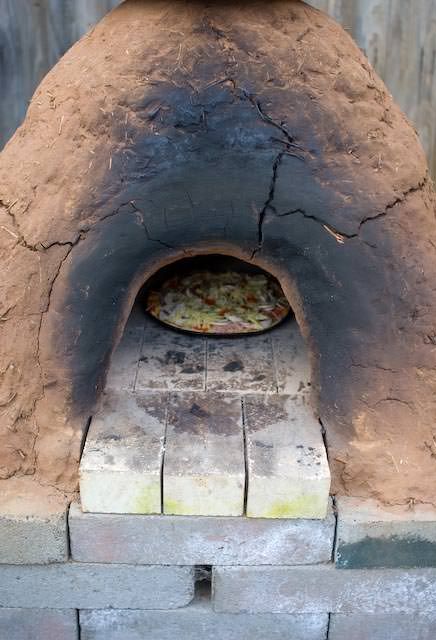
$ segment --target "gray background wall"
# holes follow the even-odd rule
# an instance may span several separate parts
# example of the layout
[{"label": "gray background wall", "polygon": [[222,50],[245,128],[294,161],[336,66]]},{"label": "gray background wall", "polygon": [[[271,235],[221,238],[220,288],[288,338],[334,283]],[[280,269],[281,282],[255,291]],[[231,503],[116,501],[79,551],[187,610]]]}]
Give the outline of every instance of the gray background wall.
[{"label": "gray background wall", "polygon": [[[436,173],[436,0],[310,0],[310,4],[327,11],[353,35],[387,85],[397,101],[419,130],[434,177]],[[8,140],[24,117],[28,102],[39,81],[71,44],[83,34],[110,9],[117,4],[119,0],[0,0],[0,148]]]}]

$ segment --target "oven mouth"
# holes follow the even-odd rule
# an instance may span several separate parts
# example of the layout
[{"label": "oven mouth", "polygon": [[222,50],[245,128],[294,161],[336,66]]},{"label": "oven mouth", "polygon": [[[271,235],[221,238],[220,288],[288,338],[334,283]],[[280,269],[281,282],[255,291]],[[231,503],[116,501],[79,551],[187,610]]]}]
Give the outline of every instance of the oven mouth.
[{"label": "oven mouth", "polygon": [[212,337],[227,338],[258,335],[276,327],[292,315],[292,310],[277,279],[265,270],[233,257],[215,254],[209,254],[182,259],[163,268],[153,275],[144,285],[138,295],[138,301],[152,319],[174,331],[195,335],[203,334]]}]

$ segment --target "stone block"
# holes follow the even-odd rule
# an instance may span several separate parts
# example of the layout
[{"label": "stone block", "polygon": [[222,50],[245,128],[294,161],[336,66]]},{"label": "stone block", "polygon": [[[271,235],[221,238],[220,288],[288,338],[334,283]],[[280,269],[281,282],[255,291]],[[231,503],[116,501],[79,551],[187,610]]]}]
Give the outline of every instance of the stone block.
[{"label": "stone block", "polygon": [[81,640],[196,640],[200,638],[206,640],[271,640],[325,640],[328,620],[328,615],[291,615],[281,614],[237,615],[216,613],[211,609],[210,602],[200,601],[182,609],[171,611],[84,611],[80,612]]},{"label": "stone block", "polygon": [[146,317],[144,338],[136,381],[136,390],[154,389],[167,390],[196,390],[200,391],[205,389],[206,367],[206,344],[203,336],[188,335],[165,329],[150,318]]},{"label": "stone block", "polygon": [[79,640],[79,635],[78,616],[76,611],[71,609],[58,610],[54,609],[3,608],[0,608],[0,638],[10,640]]},{"label": "stone block", "polygon": [[331,616],[329,631],[329,640],[434,640],[436,636],[436,613],[428,615],[422,614],[376,614],[358,613],[349,615],[337,614]]},{"label": "stone block", "polygon": [[232,613],[319,613],[323,612],[342,613],[436,613],[436,569],[415,569],[403,570],[387,569],[353,570],[343,571],[331,566],[319,566],[279,567],[213,567],[213,580],[214,607],[216,611]]},{"label": "stone block", "polygon": [[244,407],[248,481],[247,506],[247,517],[283,518],[325,518],[328,509],[330,482],[330,472],[320,426],[303,397],[276,395],[248,395],[244,397]]},{"label": "stone block", "polygon": [[217,339],[208,341],[207,358],[207,390],[223,392],[233,391],[246,392],[276,392],[277,388],[273,360],[271,340],[269,335],[258,336],[253,341],[252,336],[230,339]]},{"label": "stone block", "polygon": [[436,567],[436,509],[429,505],[415,505],[411,510],[405,506],[386,507],[374,500],[363,500],[355,498],[341,497],[337,499],[338,517],[337,540],[335,554],[336,567],[343,568],[399,567]]},{"label": "stone block", "polygon": [[79,503],[75,503],[70,507],[69,522],[72,558],[84,562],[97,562],[139,564],[204,565],[244,565],[313,564],[331,561],[335,526],[335,519],[331,508],[325,520],[275,519],[259,519],[240,517],[151,516],[82,513]]},{"label": "stone block", "polygon": [[165,514],[182,515],[227,516],[241,516],[244,508],[245,467],[241,401],[237,397],[211,393],[171,394],[168,412],[163,477],[163,505]]},{"label": "stone block", "polygon": [[68,507],[68,502],[65,496],[49,487],[45,487],[38,484],[31,477],[3,480],[1,484],[0,507],[0,563],[15,564],[42,564],[66,560],[68,555],[67,511]]},{"label": "stone block", "polygon": [[82,507],[85,511],[109,513],[161,513],[161,474],[164,448],[167,395],[158,393],[132,393],[112,390],[105,397],[103,406],[99,413],[92,419],[80,465],[80,491]]},{"label": "stone block", "polygon": [[69,562],[62,564],[54,564],[43,566],[0,565],[0,607],[75,609],[123,608],[132,609],[170,609],[185,606],[192,600],[194,591],[194,578],[193,569],[189,567],[144,566],[124,565],[90,564]]}]

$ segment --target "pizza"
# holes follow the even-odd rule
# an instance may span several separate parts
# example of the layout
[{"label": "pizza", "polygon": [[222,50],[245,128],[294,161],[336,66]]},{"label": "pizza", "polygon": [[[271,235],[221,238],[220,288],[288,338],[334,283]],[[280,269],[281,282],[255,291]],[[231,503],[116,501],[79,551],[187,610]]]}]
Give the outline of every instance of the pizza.
[{"label": "pizza", "polygon": [[146,299],[146,310],[155,318],[173,327],[191,332],[209,334],[237,334],[263,331],[276,325],[288,315],[290,308],[278,282],[267,274],[259,273],[254,274],[228,270],[220,272],[213,272],[205,270],[200,270],[181,275],[175,275],[165,281],[160,287],[149,290]]}]

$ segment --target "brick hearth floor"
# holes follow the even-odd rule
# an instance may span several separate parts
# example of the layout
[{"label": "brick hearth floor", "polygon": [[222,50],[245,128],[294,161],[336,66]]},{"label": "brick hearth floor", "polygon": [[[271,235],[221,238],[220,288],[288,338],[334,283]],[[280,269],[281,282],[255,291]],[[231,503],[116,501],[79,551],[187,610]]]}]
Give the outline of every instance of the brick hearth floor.
[{"label": "brick hearth floor", "polygon": [[310,374],[306,348],[294,319],[265,334],[223,339],[178,333],[153,321],[139,307],[135,307],[127,324],[123,338],[114,356],[107,382],[105,400],[100,413],[93,418],[81,464],[81,500],[84,511],[118,513],[160,513],[179,515],[324,518],[327,512],[330,477],[320,425],[309,407]]}]

